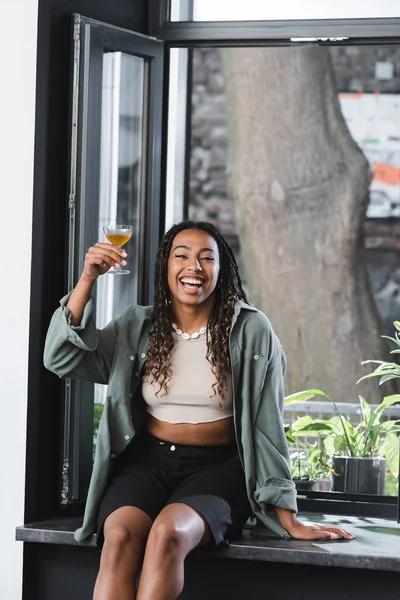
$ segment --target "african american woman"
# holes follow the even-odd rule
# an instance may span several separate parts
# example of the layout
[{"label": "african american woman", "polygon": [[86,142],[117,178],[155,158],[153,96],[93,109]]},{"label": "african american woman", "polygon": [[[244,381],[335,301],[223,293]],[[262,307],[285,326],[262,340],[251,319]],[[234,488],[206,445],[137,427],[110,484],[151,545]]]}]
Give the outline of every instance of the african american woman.
[{"label": "african american woman", "polygon": [[[350,539],[354,536],[338,527],[302,523],[296,516],[296,490],[292,481],[282,418],[286,359],[279,340],[266,316],[247,302],[232,251],[218,229],[208,223],[187,221],[174,226],[166,233],[157,255],[154,306],[128,306],[121,316],[101,330],[96,329],[91,291],[96,279],[115,265],[126,265],[126,252],[113,244],[96,243],[86,254],[83,272],[74,290],[62,300],[52,319],[47,336],[44,361],[47,368],[60,376],[109,385],[98,433],[94,465],[82,527],[74,535],[81,542],[96,532],[101,555],[94,600],[178,600],[184,585],[184,559],[194,548],[215,546],[238,535],[251,515],[283,537],[309,540]],[[137,591],[134,580],[141,565],[141,572]]]}]

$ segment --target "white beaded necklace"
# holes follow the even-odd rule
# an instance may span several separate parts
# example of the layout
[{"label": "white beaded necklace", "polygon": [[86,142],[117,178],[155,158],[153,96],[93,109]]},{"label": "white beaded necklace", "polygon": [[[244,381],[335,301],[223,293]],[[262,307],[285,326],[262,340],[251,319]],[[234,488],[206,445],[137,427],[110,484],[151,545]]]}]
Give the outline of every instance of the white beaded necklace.
[{"label": "white beaded necklace", "polygon": [[191,334],[182,332],[182,330],[178,328],[176,324],[172,322],[172,326],[175,331],[177,335],[181,336],[183,339],[187,340],[192,339],[196,339],[201,335],[202,335],[207,332],[207,328],[206,326],[201,328],[199,332],[195,332]]}]

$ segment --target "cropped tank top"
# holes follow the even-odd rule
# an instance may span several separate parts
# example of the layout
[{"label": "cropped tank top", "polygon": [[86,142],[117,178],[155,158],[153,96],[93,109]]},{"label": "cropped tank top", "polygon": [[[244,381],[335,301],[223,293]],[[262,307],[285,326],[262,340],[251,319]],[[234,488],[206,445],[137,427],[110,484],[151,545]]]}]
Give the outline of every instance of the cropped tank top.
[{"label": "cropped tank top", "polygon": [[168,394],[163,389],[156,395],[160,387],[159,383],[152,380],[151,375],[143,377],[142,394],[146,404],[146,411],[159,420],[175,424],[180,423],[188,423],[195,424],[220,420],[233,415],[231,378],[228,376],[226,398],[221,408],[221,397],[212,386],[216,381],[211,364],[206,358],[207,349],[205,333],[194,339],[184,339],[173,331],[174,345],[170,357],[172,372],[172,376],[168,386]]}]

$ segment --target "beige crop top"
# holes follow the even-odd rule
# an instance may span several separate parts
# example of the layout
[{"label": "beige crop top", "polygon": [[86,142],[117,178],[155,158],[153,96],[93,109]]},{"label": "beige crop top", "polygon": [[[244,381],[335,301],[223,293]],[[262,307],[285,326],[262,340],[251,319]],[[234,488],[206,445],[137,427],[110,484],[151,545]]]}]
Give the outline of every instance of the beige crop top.
[{"label": "beige crop top", "polygon": [[142,394],[147,406],[147,412],[159,420],[171,423],[190,423],[194,424],[215,421],[233,416],[231,377],[228,378],[228,386],[223,409],[220,405],[220,396],[214,393],[212,386],[216,380],[212,370],[212,366],[206,358],[206,334],[202,334],[196,339],[184,339],[173,332],[175,342],[171,354],[172,377],[168,385],[168,395],[162,389],[156,397],[160,385],[156,382],[152,383],[151,378],[145,377],[142,384]]}]

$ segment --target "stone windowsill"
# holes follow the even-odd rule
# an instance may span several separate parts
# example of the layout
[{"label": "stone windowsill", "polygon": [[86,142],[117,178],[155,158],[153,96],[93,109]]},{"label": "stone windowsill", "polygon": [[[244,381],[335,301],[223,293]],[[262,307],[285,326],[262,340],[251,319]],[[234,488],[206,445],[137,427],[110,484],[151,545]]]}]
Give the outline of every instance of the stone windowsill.
[{"label": "stone windowsill", "polygon": [[[242,539],[225,544],[213,550],[203,551],[216,557],[251,560],[324,566],[396,571],[400,571],[400,525],[391,520],[361,517],[344,517],[316,514],[302,514],[302,519],[320,523],[334,523],[343,527],[356,535],[356,539],[351,541],[341,540],[326,542],[317,542],[293,540],[285,541],[262,529],[245,529]],[[18,527],[16,533],[16,540],[31,543],[42,543],[96,547],[96,537],[94,534],[85,544],[78,544],[73,537],[73,532],[81,524],[77,519],[58,519],[34,523]]]}]

